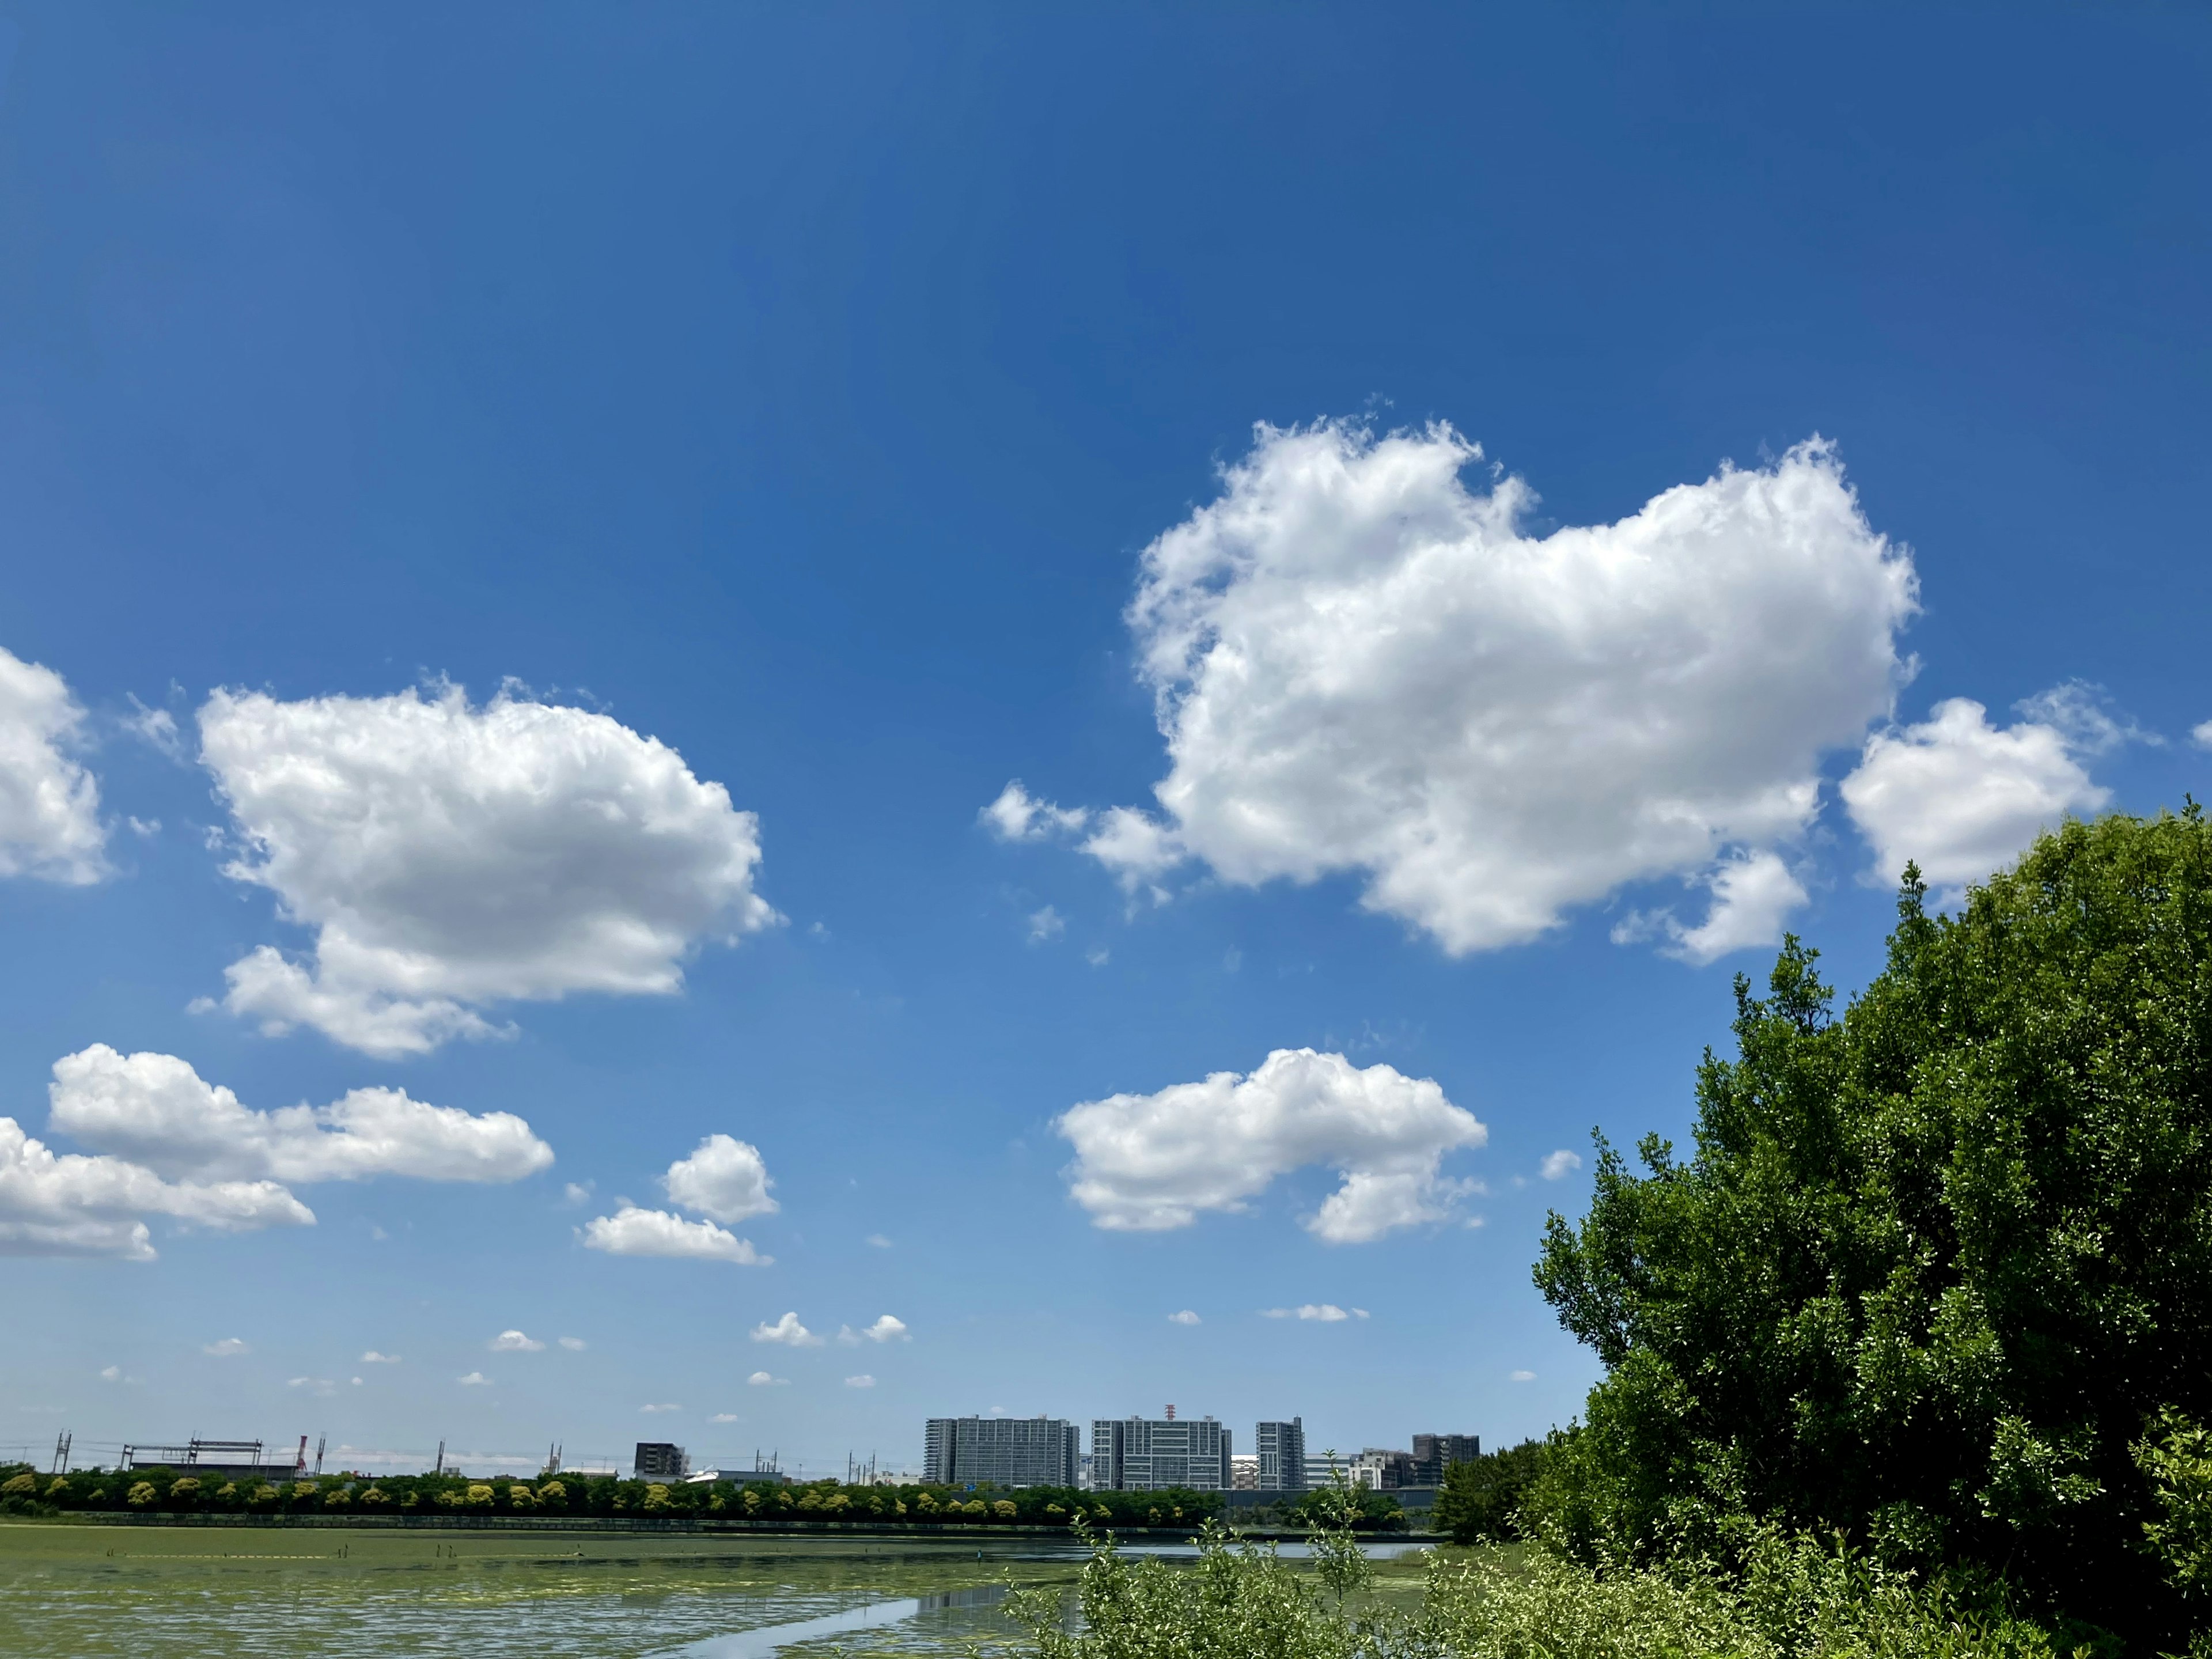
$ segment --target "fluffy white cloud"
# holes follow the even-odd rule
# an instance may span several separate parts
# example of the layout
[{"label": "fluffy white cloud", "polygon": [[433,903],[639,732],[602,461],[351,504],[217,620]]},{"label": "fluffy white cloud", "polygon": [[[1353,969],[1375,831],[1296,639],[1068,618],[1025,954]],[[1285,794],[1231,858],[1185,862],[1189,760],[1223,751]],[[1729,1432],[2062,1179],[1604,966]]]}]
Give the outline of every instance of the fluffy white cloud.
[{"label": "fluffy white cloud", "polygon": [[261,693],[216,692],[200,710],[201,754],[231,812],[239,850],[227,873],[272,890],[288,919],[316,930],[311,963],[300,963],[264,945],[229,968],[225,1006],[275,1032],[303,1024],[373,1054],[420,1054],[454,1036],[491,1033],[479,1009],[502,1000],[555,999],[574,992],[670,993],[681,985],[683,959],[703,939],[731,939],[780,919],[751,887],[761,851],[755,815],[735,809],[724,786],[696,778],[675,750],[600,714],[502,695],[480,708],[453,687],[380,698],[332,696],[285,703]]},{"label": "fluffy white cloud", "polygon": [[860,1337],[879,1344],[909,1340],[908,1326],[895,1316],[884,1313],[859,1334]]},{"label": "fluffy white cloud", "polygon": [[107,872],[96,781],[66,752],[80,734],[85,715],[59,674],[0,649],[0,876],[26,875],[72,885],[94,883]]},{"label": "fluffy white cloud", "polygon": [[1302,1304],[1295,1309],[1279,1308],[1261,1310],[1263,1317],[1276,1319],[1295,1318],[1303,1321],[1322,1322],[1339,1322],[1355,1318],[1364,1321],[1370,1316],[1365,1310],[1355,1308],[1348,1310],[1334,1304]]},{"label": "fluffy white cloud", "polygon": [[[1905,672],[1893,636],[1917,606],[1911,560],[1869,528],[1826,445],[1802,444],[1773,465],[1670,489],[1620,522],[1532,537],[1520,528],[1534,493],[1510,477],[1479,495],[1461,477],[1480,452],[1446,426],[1381,437],[1342,422],[1297,429],[1260,427],[1253,451],[1224,473],[1223,495],[1149,546],[1128,617],[1168,749],[1170,773],[1156,787],[1158,817],[1121,807],[1071,823],[1011,786],[985,817],[1022,840],[1088,830],[1085,848],[1139,888],[1191,858],[1232,884],[1363,874],[1363,905],[1423,927],[1454,954],[1524,942],[1630,882],[1709,873],[1732,854],[1771,850],[1802,835],[1817,810],[1820,757],[1885,714]],[[1683,947],[1694,955],[1747,931],[1749,912],[1719,930]]]},{"label": "fluffy white cloud", "polygon": [[640,1407],[641,1414],[662,1414],[680,1412],[683,1408],[679,1403],[649,1403]]},{"label": "fluffy white cloud", "polygon": [[369,1364],[395,1364],[402,1362],[398,1355],[386,1355],[373,1349],[364,1352],[360,1358],[360,1363]]},{"label": "fluffy white cloud", "polygon": [[155,1214],[215,1231],[241,1231],[282,1224],[313,1224],[313,1214],[280,1184],[268,1181],[169,1182],[144,1166],[112,1156],[58,1155],[11,1118],[0,1117],[0,1255],[89,1255],[149,1261],[155,1255],[143,1217]]},{"label": "fluffy white cloud", "polygon": [[1039,944],[1065,933],[1066,921],[1054,906],[1048,904],[1028,916],[1027,939],[1031,944]]},{"label": "fluffy white cloud", "polygon": [[1632,912],[1610,932],[1614,944],[1627,944],[1654,938],[1664,939],[1662,953],[1701,966],[1737,950],[1772,945],[1780,939],[1787,915],[1808,902],[1805,889],[1779,855],[1770,850],[1738,850],[1693,880],[1712,894],[1705,921],[1693,928],[1684,926],[1669,909]]},{"label": "fluffy white cloud", "polygon": [[1570,1149],[1559,1149],[1548,1153],[1541,1161],[1539,1171],[1546,1181],[1558,1181],[1583,1167],[1583,1160],[1578,1153]]},{"label": "fluffy white cloud", "polygon": [[775,1386],[787,1386],[789,1380],[775,1376],[766,1370],[757,1370],[749,1376],[747,1380],[750,1386],[762,1387]]},{"label": "fluffy white cloud", "polygon": [[672,1212],[624,1205],[614,1216],[596,1218],[583,1228],[582,1239],[586,1247],[615,1255],[721,1261],[741,1265],[769,1265],[774,1258],[758,1254],[749,1240],[738,1237],[709,1220],[688,1220]]},{"label": "fluffy white cloud", "polygon": [[509,1329],[501,1333],[486,1345],[491,1351],[507,1352],[532,1352],[543,1351],[546,1345],[541,1340],[533,1340],[519,1329]]},{"label": "fluffy white cloud", "polygon": [[1225,1072],[1148,1094],[1119,1094],[1072,1108],[1055,1124],[1076,1148],[1071,1194],[1103,1228],[1152,1231],[1189,1225],[1201,1211],[1241,1211],[1279,1176],[1310,1164],[1335,1170],[1343,1183],[1304,1224],[1329,1243],[1365,1242],[1391,1229],[1440,1218],[1465,1188],[1440,1176],[1440,1160],[1450,1150],[1483,1146],[1487,1130],[1473,1115],[1449,1102],[1434,1080],[1408,1079],[1386,1064],[1358,1069],[1342,1055],[1304,1049],[1275,1051],[1248,1077]]},{"label": "fluffy white cloud", "polygon": [[1090,815],[1081,809],[1063,809],[1030,796],[1018,779],[1009,782],[1000,795],[979,812],[979,820],[1001,839],[1011,842],[1043,839],[1055,831],[1070,832],[1083,829]]},{"label": "fluffy white cloud", "polygon": [[478,1115],[414,1101],[399,1089],[356,1089],[332,1104],[318,1108],[301,1105],[268,1112],[247,1109],[228,1088],[207,1083],[182,1059],[148,1051],[125,1056],[102,1043],[56,1061],[50,1091],[52,1126],[88,1146],[130,1158],[165,1176],[311,1182],[392,1175],[437,1181],[501,1182],[519,1180],[550,1164],[554,1154],[522,1118],[503,1112]]},{"label": "fluffy white cloud", "polygon": [[823,1339],[809,1330],[800,1323],[795,1311],[788,1311],[772,1325],[764,1322],[754,1327],[750,1334],[754,1341],[778,1343],[793,1346],[822,1346]]},{"label": "fluffy white cloud", "polygon": [[775,1212],[781,1207],[768,1192],[773,1182],[757,1147],[724,1133],[715,1133],[706,1137],[690,1156],[671,1164],[662,1182],[668,1196],[678,1205],[723,1222],[736,1222],[754,1215]]},{"label": "fluffy white cloud", "polygon": [[2096,811],[2111,798],[2109,791],[2094,783],[2081,762],[2132,735],[2104,714],[2084,688],[2068,686],[2022,703],[2020,721],[2004,729],[1990,726],[1983,704],[1961,697],[1936,703],[1927,721],[1875,733],[1868,739],[1860,764],[1839,787],[1850,817],[1876,853],[1871,879],[1893,882],[1911,859],[1935,887],[1956,887],[1984,878],[2024,850],[2040,830],[2055,827],[2069,814]]},{"label": "fluffy white cloud", "polygon": [[861,1374],[844,1378],[844,1385],[849,1388],[867,1389],[876,1386],[876,1380],[872,1375]]},{"label": "fluffy white cloud", "polygon": [[491,1386],[491,1380],[480,1371],[472,1371],[456,1379],[462,1386],[476,1387]]},{"label": "fluffy white cloud", "polygon": [[1200,1317],[1194,1310],[1183,1310],[1168,1316],[1169,1322],[1184,1326],[1197,1326],[1202,1322]]},{"label": "fluffy white cloud", "polygon": [[708,1422],[715,1424],[733,1424],[744,1420],[739,1415],[729,1413],[719,1413],[709,1416]]}]

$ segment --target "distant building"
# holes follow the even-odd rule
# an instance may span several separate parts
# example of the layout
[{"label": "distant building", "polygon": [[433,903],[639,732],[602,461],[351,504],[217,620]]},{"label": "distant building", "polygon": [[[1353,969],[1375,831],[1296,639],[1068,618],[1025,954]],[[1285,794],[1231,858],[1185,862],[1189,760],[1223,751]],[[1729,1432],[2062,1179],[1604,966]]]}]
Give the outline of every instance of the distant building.
[{"label": "distant building", "polygon": [[195,1438],[182,1445],[125,1444],[118,1466],[124,1470],[167,1468],[206,1480],[289,1480],[304,1472],[304,1437],[300,1453],[268,1454],[262,1441],[216,1441]]},{"label": "distant building", "polygon": [[1231,1459],[1231,1489],[1239,1492],[1258,1492],[1261,1460],[1256,1454],[1234,1454]]},{"label": "distant building", "polygon": [[1480,1436],[1456,1434],[1417,1434],[1413,1437],[1412,1460],[1413,1478],[1406,1484],[1425,1486],[1441,1486],[1444,1472],[1451,1463],[1474,1461],[1481,1455]]},{"label": "distant building", "polygon": [[1079,1436],[1076,1425],[1067,1419],[1039,1418],[960,1418],[928,1419],[926,1424],[924,1480],[933,1484],[991,1484],[1004,1487],[1077,1486],[1080,1474]]},{"label": "distant building", "polygon": [[1231,1432],[1212,1418],[1177,1420],[1171,1416],[1162,1419],[1097,1419],[1093,1422],[1091,1434],[1092,1483],[1097,1490],[1145,1491],[1179,1487],[1203,1491],[1231,1491]]},{"label": "distant building", "polygon": [[651,1480],[682,1480],[690,1473],[688,1455],[684,1448],[669,1443],[636,1443],[633,1472],[639,1478]]},{"label": "distant building", "polygon": [[1301,1492],[1309,1489],[1307,1455],[1301,1417],[1286,1421],[1261,1421],[1255,1425],[1256,1488],[1262,1491]]},{"label": "distant building", "polygon": [[1340,1480],[1355,1485],[1360,1484],[1354,1474],[1352,1466],[1355,1460],[1342,1454],[1323,1453],[1309,1453],[1304,1459],[1306,1490],[1327,1490]]}]

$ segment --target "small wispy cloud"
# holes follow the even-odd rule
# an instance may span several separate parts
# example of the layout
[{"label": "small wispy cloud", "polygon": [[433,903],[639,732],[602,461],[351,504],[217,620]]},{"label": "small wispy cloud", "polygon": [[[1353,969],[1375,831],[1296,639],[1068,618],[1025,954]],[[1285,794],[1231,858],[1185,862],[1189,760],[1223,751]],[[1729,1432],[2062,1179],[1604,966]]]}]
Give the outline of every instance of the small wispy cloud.
[{"label": "small wispy cloud", "polygon": [[1261,1310],[1261,1316],[1276,1319],[1294,1318],[1303,1321],[1326,1322],[1338,1322],[1351,1319],[1366,1320],[1370,1317],[1368,1311],[1356,1307],[1347,1310],[1332,1303],[1302,1304],[1296,1308],[1278,1308]]},{"label": "small wispy cloud", "polygon": [[662,1414],[680,1412],[683,1408],[681,1405],[677,1403],[649,1403],[640,1407],[641,1414]]},{"label": "small wispy cloud", "polygon": [[463,1386],[477,1387],[491,1386],[491,1380],[481,1372],[473,1370],[457,1378],[457,1382]]},{"label": "small wispy cloud", "polygon": [[1183,1326],[1197,1326],[1202,1322],[1200,1316],[1193,1310],[1186,1309],[1167,1316],[1168,1322]]},{"label": "small wispy cloud", "polygon": [[520,1329],[510,1329],[501,1332],[487,1345],[489,1351],[503,1352],[534,1352],[542,1351],[545,1346],[544,1342],[530,1338]]},{"label": "small wispy cloud", "polygon": [[871,1375],[860,1374],[848,1376],[844,1379],[844,1385],[849,1388],[860,1389],[868,1389],[876,1386],[876,1379]]},{"label": "small wispy cloud", "polygon": [[788,1379],[778,1378],[764,1370],[754,1372],[747,1378],[748,1385],[756,1387],[784,1386],[788,1385]]},{"label": "small wispy cloud", "polygon": [[823,1339],[809,1330],[800,1322],[795,1311],[787,1311],[772,1324],[764,1322],[754,1327],[750,1334],[752,1340],[758,1342],[779,1343],[797,1347],[822,1346]]},{"label": "small wispy cloud", "polygon": [[1517,1382],[1526,1382],[1534,1381],[1536,1375],[1533,1370],[1515,1370],[1510,1373],[1510,1380]]},{"label": "small wispy cloud", "polygon": [[1028,941],[1032,944],[1038,944],[1060,936],[1066,932],[1066,920],[1052,905],[1048,904],[1028,915]]},{"label": "small wispy cloud", "polygon": [[204,1346],[203,1353],[219,1358],[228,1358],[243,1355],[250,1352],[249,1345],[234,1336],[225,1338]]},{"label": "small wispy cloud", "polygon": [[712,1424],[721,1425],[735,1424],[744,1420],[739,1415],[729,1413],[720,1413],[711,1415],[708,1420]]},{"label": "small wispy cloud", "polygon": [[580,1352],[586,1350],[588,1345],[585,1340],[576,1337],[565,1335],[558,1338],[558,1344],[562,1349],[573,1352]]},{"label": "small wispy cloud", "polygon": [[1547,1181],[1558,1181],[1583,1167],[1583,1160],[1578,1153],[1568,1149],[1559,1149],[1549,1153],[1543,1158],[1540,1166],[1540,1175]]},{"label": "small wispy cloud", "polygon": [[372,1349],[364,1352],[360,1357],[360,1363],[376,1364],[396,1364],[401,1363],[401,1357],[395,1354],[388,1355]]}]

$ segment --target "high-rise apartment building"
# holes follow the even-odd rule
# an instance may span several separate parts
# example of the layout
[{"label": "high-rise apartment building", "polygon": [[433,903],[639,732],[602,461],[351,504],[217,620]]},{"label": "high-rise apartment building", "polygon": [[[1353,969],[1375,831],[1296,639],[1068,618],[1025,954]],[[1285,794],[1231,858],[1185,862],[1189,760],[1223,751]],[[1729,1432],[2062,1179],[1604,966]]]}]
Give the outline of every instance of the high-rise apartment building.
[{"label": "high-rise apartment building", "polygon": [[1255,1449],[1258,1460],[1256,1485],[1259,1490],[1279,1492],[1302,1492],[1308,1489],[1307,1458],[1301,1417],[1285,1421],[1261,1421],[1255,1425]]},{"label": "high-rise apartment building", "polygon": [[1231,1435],[1226,1426],[1210,1418],[1178,1420],[1170,1417],[1161,1419],[1097,1419],[1092,1424],[1091,1462],[1093,1487],[1103,1490],[1148,1491],[1178,1487],[1202,1491],[1231,1490]]},{"label": "high-rise apartment building", "polygon": [[1004,1487],[1041,1486],[1075,1486],[1080,1473],[1079,1429],[1071,1421],[1039,1416],[1035,1418],[966,1418],[928,1419],[926,1425],[924,1480],[934,1484],[991,1484]]},{"label": "high-rise apartment building", "polygon": [[689,1456],[682,1447],[668,1443],[635,1443],[634,1469],[637,1478],[650,1480],[680,1480],[690,1474]]}]

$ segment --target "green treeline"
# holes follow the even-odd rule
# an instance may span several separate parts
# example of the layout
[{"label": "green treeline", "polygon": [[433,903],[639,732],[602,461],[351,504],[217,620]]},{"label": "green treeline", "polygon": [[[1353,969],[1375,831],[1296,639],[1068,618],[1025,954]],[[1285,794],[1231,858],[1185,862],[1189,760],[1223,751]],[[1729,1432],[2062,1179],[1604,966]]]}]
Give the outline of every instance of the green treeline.
[{"label": "green treeline", "polygon": [[1489,1470],[1459,1474],[1445,1512],[1468,1536],[1497,1530],[1497,1503],[1510,1502],[1518,1527],[1564,1558],[1601,1566],[1741,1561],[1752,1540],[1780,1534],[1838,1540],[1882,1571],[1997,1597],[2065,1631],[2081,1620],[2143,1652],[2179,1650],[2212,1623],[2212,832],[2193,802],[2185,814],[2069,824],[1941,915],[1909,867],[1882,971],[1838,1014],[1812,951],[1787,940],[1761,997],[1739,978],[1732,1056],[1707,1054],[1697,1074],[1694,1140],[1686,1157],[1655,1134],[1638,1143],[1634,1165],[1600,1138],[1593,1203],[1579,1225],[1553,1215],[1534,1279],[1564,1323],[1605,1365],[1580,1424]]},{"label": "green treeline", "polygon": [[0,1472],[0,1512],[44,1513],[91,1510],[264,1515],[393,1516],[507,1515],[557,1518],[648,1517],[750,1521],[777,1524],[868,1523],[907,1526],[1068,1525],[1078,1517],[1099,1528],[1192,1527],[1222,1512],[1220,1494],[1178,1489],[1147,1492],[1089,1492],[1057,1488],[968,1489],[934,1486],[844,1486],[832,1480],[789,1486],[773,1482],[663,1482],[560,1474],[526,1480],[428,1474],[376,1477],[358,1474],[234,1482],[160,1469],[49,1475],[17,1465]]}]

